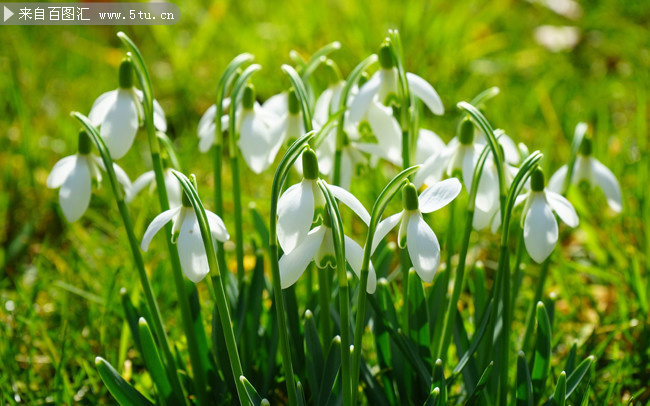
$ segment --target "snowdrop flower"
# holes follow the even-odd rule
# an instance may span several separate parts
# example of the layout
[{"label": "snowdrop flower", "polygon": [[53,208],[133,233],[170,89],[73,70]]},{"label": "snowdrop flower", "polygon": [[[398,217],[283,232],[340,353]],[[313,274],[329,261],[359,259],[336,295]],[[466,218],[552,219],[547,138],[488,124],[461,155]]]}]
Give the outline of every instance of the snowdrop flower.
[{"label": "snowdrop flower", "polygon": [[328,59],[322,66],[325,70],[328,81],[328,86],[317,99],[314,109],[314,122],[321,126],[323,126],[329,119],[331,115],[339,110],[341,99],[343,89],[345,85],[345,81],[341,77],[340,71],[334,62]]},{"label": "snowdrop flower", "polygon": [[[378,106],[372,102],[376,102],[381,105],[390,105],[390,100],[397,97],[398,91],[398,74],[389,44],[385,43],[381,47],[378,54],[381,68],[360,88],[358,93],[350,105],[350,120],[353,122],[359,122],[363,119],[364,115],[368,114],[368,120],[371,125],[373,124],[372,110]],[[441,99],[433,87],[424,79],[412,73],[406,73],[406,78],[411,92],[418,98],[436,115],[441,115],[445,112]]]},{"label": "snowdrop flower", "polygon": [[[166,168],[164,171],[164,180],[170,207],[176,207],[181,205],[181,194],[182,192],[181,187],[177,179],[173,174],[171,168]],[[156,186],[154,170],[143,173],[137,178],[126,192],[125,202],[130,203],[140,191],[149,186],[151,192]]]},{"label": "snowdrop flower", "polygon": [[403,188],[403,211],[384,219],[378,226],[373,241],[372,252],[376,249],[380,241],[399,223],[398,244],[402,249],[408,248],[408,252],[416,272],[424,282],[431,283],[440,263],[440,247],[436,236],[432,229],[423,219],[422,213],[430,213],[448,205],[460,192],[462,187],[458,179],[452,178],[440,182],[426,189],[418,196],[416,187],[411,182]]},{"label": "snowdrop flower", "polygon": [[[430,130],[421,128],[418,132],[415,155],[415,164],[423,164],[428,159],[444,150],[446,146],[444,142],[437,134]],[[358,143],[358,148],[363,151],[373,156],[382,158],[396,166],[402,167],[401,141],[395,137],[388,137],[391,141],[377,144],[367,143]],[[399,127],[397,126],[399,132]]]},{"label": "snowdrop flower", "polygon": [[[367,162],[367,158],[363,153],[364,149],[362,148],[361,143],[357,142],[359,135],[356,129],[349,127],[344,133],[344,139],[341,151],[340,186],[345,189],[349,189],[353,176],[358,175]],[[332,175],[334,164],[334,157],[336,150],[336,127],[332,128],[316,151],[319,162],[319,166],[320,172],[326,175]]]},{"label": "snowdrop flower", "polygon": [[[329,212],[325,209],[322,224],[309,231],[296,248],[290,252],[283,255],[279,260],[281,287],[285,289],[293,285],[304,272],[310,262],[314,261],[315,265],[321,269],[335,268],[337,264],[334,240]],[[346,259],[358,278],[360,275],[363,259],[363,250],[361,246],[347,236],[344,236],[345,251]],[[374,266],[370,262],[368,278],[367,292],[371,294],[375,292],[377,280]]]},{"label": "snowdrop flower", "polygon": [[[215,143],[215,136],[216,126],[215,122],[217,109],[216,104],[212,104],[206,111],[201,118],[198,125],[199,149],[201,153],[205,153],[210,150],[211,146]],[[228,129],[229,121],[229,116],[227,112],[230,106],[230,98],[225,98],[222,102],[222,110],[224,113],[220,119],[222,132],[224,132]]]},{"label": "snowdrop flower", "polygon": [[[617,213],[622,211],[622,199],[620,186],[612,171],[591,155],[592,153],[592,139],[585,137],[575,161],[571,183],[574,184],[579,184],[584,181],[592,187],[601,189],[605,196],[608,204],[611,209]],[[563,184],[567,175],[567,165],[563,165],[550,177],[548,188],[557,193],[561,192]]]},{"label": "snowdrop flower", "polygon": [[[302,181],[288,188],[278,201],[278,215],[277,230],[278,240],[285,254],[292,252],[309,235],[312,223],[322,221],[325,210],[325,199],[317,184],[318,174],[318,162],[315,152],[308,148],[302,155],[302,160],[304,172]],[[370,215],[360,202],[349,191],[334,185],[328,185],[332,195],[350,208],[368,225],[370,219]]]},{"label": "snowdrop flower", "polygon": [[571,227],[576,227],[579,221],[574,208],[563,196],[544,187],[544,176],[542,171],[538,168],[532,173],[530,182],[531,186],[530,192],[517,198],[516,204],[526,201],[522,216],[522,223],[525,246],[532,259],[537,263],[541,263],[551,254],[558,240],[558,224],[553,212],[557,214],[564,223]]},{"label": "snowdrop flower", "polygon": [[[154,236],[171,220],[173,224],[171,239],[172,243],[176,244],[183,272],[188,279],[195,283],[200,282],[209,272],[209,266],[199,224],[194,210],[187,197],[183,192],[182,199],[182,204],[164,212],[155,217],[145,232],[141,244],[141,249],[146,252]],[[213,237],[214,249],[216,249],[216,241],[224,242],[229,239],[229,234],[221,218],[213,212],[206,210],[208,224]]]},{"label": "snowdrop flower", "polygon": [[[90,153],[91,147],[91,141],[85,131],[81,131],[79,135],[78,150],[77,154],[65,157],[58,161],[53,168],[47,179],[46,185],[51,189],[59,188],[59,202],[64,215],[69,222],[73,222],[79,219],[86,211],[90,202],[92,186],[99,187],[102,177],[98,168],[105,169],[103,162],[100,158]],[[114,168],[117,179],[126,190],[130,189],[130,181],[127,174],[115,163]]]},{"label": "snowdrop flower", "polygon": [[[100,129],[100,133],[113,159],[118,159],[124,156],[132,145],[139,126],[144,116],[142,103],[143,97],[142,91],[133,86],[133,67],[129,59],[124,59],[121,64],[119,70],[119,85],[118,89],[104,93],[97,98],[93,105],[89,114],[90,121]],[[164,111],[155,99],[153,103],[154,111],[154,124],[157,129],[164,132],[167,127]]]},{"label": "snowdrop flower", "polygon": [[[298,99],[294,89],[290,89],[286,98],[286,110],[275,124],[271,130],[271,137],[273,144],[270,154],[276,156],[280,148],[284,145],[302,137],[306,133]],[[299,159],[294,167],[302,174],[302,163]]]}]

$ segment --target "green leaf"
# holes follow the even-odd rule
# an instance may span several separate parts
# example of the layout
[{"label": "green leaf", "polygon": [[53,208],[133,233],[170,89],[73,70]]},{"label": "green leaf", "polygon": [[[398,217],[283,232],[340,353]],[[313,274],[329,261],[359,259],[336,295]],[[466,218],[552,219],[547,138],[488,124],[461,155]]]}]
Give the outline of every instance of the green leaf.
[{"label": "green leaf", "polygon": [[429,356],[429,345],[430,341],[429,336],[428,307],[425,298],[424,290],[422,281],[413,268],[410,268],[408,276],[409,291],[408,302],[409,326],[410,337],[419,347],[419,352],[421,356]]},{"label": "green leaf", "polygon": [[577,351],[577,343],[574,342],[569,352],[569,354],[567,358],[564,370],[565,371],[567,375],[571,375],[575,368],[575,364]]},{"label": "green leaf", "polygon": [[326,405],[329,398],[341,365],[341,341],[339,336],[336,336],[332,341],[326,358],[320,384],[320,390],[317,398],[316,399],[316,405]]},{"label": "green leaf", "polygon": [[428,398],[432,396],[435,389],[438,389],[438,393],[436,395],[436,402],[430,404],[434,405],[446,405],[448,396],[447,389],[447,385],[444,374],[444,368],[442,360],[438,358],[434,365],[433,374],[432,391]]},{"label": "green leaf", "polygon": [[547,379],[550,373],[551,355],[551,344],[552,334],[550,321],[543,302],[538,302],[536,314],[537,316],[537,331],[535,347],[535,352],[531,375],[534,397],[535,402],[539,402],[544,392]]},{"label": "green leaf", "polygon": [[133,304],[127,291],[125,288],[121,288],[120,292],[122,305],[124,310],[125,317],[133,338],[136,347],[141,354],[142,352],[142,345],[140,339],[139,329],[138,324],[138,312]]},{"label": "green leaf", "polygon": [[172,393],[172,387],[167,377],[165,369],[149,326],[144,318],[139,318],[139,332],[142,345],[142,354],[146,367],[149,372],[161,398],[165,404],[173,404]]},{"label": "green leaf", "polygon": [[491,311],[493,304],[492,299],[488,305],[486,310],[483,313],[483,319],[480,326],[477,331],[472,338],[472,343],[471,341],[470,347],[467,351],[460,359],[457,365],[452,372],[455,375],[460,374],[467,364],[471,357],[478,347],[485,332],[487,328],[490,317]]},{"label": "green leaf", "polygon": [[247,396],[253,406],[260,406],[263,400],[254,387],[244,376],[240,376],[239,378],[244,387]]},{"label": "green leaf", "polygon": [[295,372],[299,377],[304,370],[305,363],[304,340],[300,327],[299,310],[295,289],[296,285],[294,285],[283,290],[286,306],[287,322],[292,353],[293,357]]},{"label": "green leaf", "polygon": [[[364,388],[363,388],[369,405],[385,406],[389,406],[396,403],[394,399],[394,394],[392,390],[392,384],[385,374],[383,374],[379,377],[375,378],[366,362],[362,358],[360,365],[360,374],[361,378],[366,384]],[[384,385],[381,385],[376,378],[383,378]]]},{"label": "green leaf", "polygon": [[562,371],[558,379],[555,390],[554,394],[552,397],[552,406],[564,406],[566,399],[566,385],[567,381],[566,376],[566,372]]},{"label": "green leaf", "polygon": [[517,406],[533,406],[533,392],[531,378],[524,352],[520,350],[517,360],[517,376],[516,399]]},{"label": "green leaf", "polygon": [[255,207],[251,205],[250,208],[251,215],[255,229],[260,239],[263,248],[268,251],[269,247],[269,231],[266,225],[265,221],[259,212]]},{"label": "green leaf", "polygon": [[445,404],[440,397],[440,392],[441,392],[440,388],[436,387],[431,390],[431,391],[424,403],[424,406],[432,406],[443,405]]},{"label": "green leaf", "polygon": [[153,403],[122,378],[119,374],[107,361],[100,357],[96,357],[95,361],[96,367],[102,380],[111,394],[121,406],[128,406],[153,405]]},{"label": "green leaf", "polygon": [[319,338],[318,331],[312,312],[310,310],[306,310],[304,318],[305,339],[306,349],[306,369],[309,386],[310,391],[314,396],[320,392],[321,371],[324,371],[324,356],[322,350],[322,346]]},{"label": "green leaf", "polygon": [[578,386],[589,370],[593,362],[594,358],[593,356],[589,356],[582,362],[578,365],[573,373],[568,377],[567,382],[567,387],[566,398],[568,399],[569,397]]},{"label": "green leaf", "polygon": [[304,392],[303,387],[300,381],[297,381],[296,385],[298,406],[306,406],[307,404]]},{"label": "green leaf", "polygon": [[[479,403],[479,398],[483,390],[487,384],[490,377],[491,372],[493,368],[494,363],[495,362],[491,361],[486,368],[481,376],[477,385],[472,392],[468,398],[466,405],[471,406]],[[487,313],[489,314],[489,310]]]}]

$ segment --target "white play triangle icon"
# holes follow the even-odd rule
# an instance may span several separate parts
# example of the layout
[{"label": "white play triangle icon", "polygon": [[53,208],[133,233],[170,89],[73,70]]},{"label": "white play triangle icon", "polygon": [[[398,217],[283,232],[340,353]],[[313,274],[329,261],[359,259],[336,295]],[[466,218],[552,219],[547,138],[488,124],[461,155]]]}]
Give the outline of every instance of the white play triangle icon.
[{"label": "white play triangle icon", "polygon": [[4,21],[6,22],[10,17],[14,15],[14,13],[9,9],[5,6],[4,7]]}]

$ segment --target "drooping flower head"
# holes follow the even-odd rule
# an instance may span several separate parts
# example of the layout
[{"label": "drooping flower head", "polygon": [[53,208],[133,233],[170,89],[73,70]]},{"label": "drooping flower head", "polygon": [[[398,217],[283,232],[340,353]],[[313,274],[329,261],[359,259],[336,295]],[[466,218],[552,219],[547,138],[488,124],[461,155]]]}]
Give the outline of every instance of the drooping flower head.
[{"label": "drooping flower head", "polygon": [[[181,205],[182,189],[177,179],[173,174],[171,168],[167,168],[163,171],[165,186],[167,191],[168,199],[170,207],[177,207]],[[138,193],[147,187],[149,187],[151,192],[156,187],[155,174],[153,170],[144,173],[138,177],[127,191],[125,201],[130,204]]]},{"label": "drooping flower head", "polygon": [[530,182],[531,186],[531,191],[517,198],[517,205],[525,200],[525,206],[522,215],[522,223],[525,246],[532,259],[538,263],[542,262],[551,254],[558,240],[558,224],[553,212],[557,214],[562,221],[571,227],[576,227],[579,221],[574,208],[563,196],[544,187],[544,174],[538,167],[532,173]]},{"label": "drooping flower head", "polygon": [[[131,147],[144,116],[142,103],[143,97],[142,91],[134,87],[133,80],[133,65],[129,59],[123,59],[119,69],[119,85],[118,89],[104,93],[97,98],[93,105],[89,114],[89,118],[93,125],[98,126],[102,137],[113,159],[118,159],[124,156]],[[158,102],[154,99],[153,104],[154,125],[160,131],[166,131],[167,126],[164,112]]]},{"label": "drooping flower head", "polygon": [[372,252],[376,249],[380,241],[399,223],[398,242],[399,247],[408,249],[409,256],[417,273],[424,282],[431,283],[440,263],[440,246],[436,235],[423,218],[422,213],[431,213],[445,206],[458,196],[462,188],[460,183],[455,177],[437,183],[426,189],[418,196],[416,187],[411,183],[403,187],[403,211],[387,218],[380,222],[373,238]]},{"label": "drooping flower head", "polygon": [[[622,211],[622,196],[620,186],[612,171],[592,156],[592,139],[586,135],[583,140],[573,168],[571,184],[579,184],[583,182],[590,187],[597,188],[603,192],[611,209],[617,213]],[[560,194],[566,178],[568,169],[567,165],[563,165],[550,177],[548,188]]]},{"label": "drooping flower head", "polygon": [[[172,208],[158,215],[150,224],[144,234],[141,244],[141,249],[146,252],[155,234],[159,232],[169,221],[173,221],[171,240],[177,247],[183,273],[190,280],[195,283],[200,282],[210,271],[207,257],[198,220],[194,210],[187,196],[183,192],[181,205]],[[229,234],[221,218],[213,212],[206,210],[208,224],[213,237],[214,249],[216,249],[216,241],[224,242],[229,239]]]},{"label": "drooping flower head", "polygon": [[[46,183],[49,188],[59,188],[59,202],[64,215],[69,222],[73,222],[79,219],[86,211],[90,202],[93,184],[98,189],[102,178],[99,168],[105,169],[103,162],[100,158],[91,154],[91,141],[86,132],[82,130],[79,134],[78,141],[78,153],[61,159],[56,163],[48,177]],[[129,191],[131,183],[127,174],[115,163],[114,170],[118,180],[125,189]]]}]

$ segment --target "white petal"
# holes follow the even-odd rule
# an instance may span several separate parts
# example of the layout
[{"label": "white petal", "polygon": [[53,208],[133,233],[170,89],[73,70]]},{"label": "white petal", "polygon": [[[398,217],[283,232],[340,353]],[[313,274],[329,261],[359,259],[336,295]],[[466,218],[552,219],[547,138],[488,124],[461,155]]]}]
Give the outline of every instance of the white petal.
[{"label": "white petal", "polygon": [[416,147],[416,157],[415,159],[416,163],[421,164],[425,162],[430,157],[441,152],[445,148],[445,144],[439,136],[432,131],[425,129],[420,129],[418,135]]},{"label": "white petal", "polygon": [[215,121],[216,109],[216,105],[214,104],[208,108],[202,116],[199,121],[198,128],[198,137],[203,138],[206,134],[206,130],[209,125]]},{"label": "white petal", "polygon": [[429,187],[420,194],[419,199],[419,208],[422,213],[429,213],[440,209],[448,204],[457,197],[462,189],[461,183],[455,178],[450,178],[437,183]]},{"label": "white petal", "polygon": [[180,184],[178,180],[168,168],[164,174],[165,187],[166,187],[169,205],[171,207],[181,206],[182,201],[182,193],[184,193],[181,189]]},{"label": "white petal", "polygon": [[280,277],[282,289],[288,288],[294,284],[304,272],[306,268],[313,259],[322,243],[325,232],[325,226],[319,226],[308,233],[298,246],[290,252],[283,255],[279,261]]},{"label": "white petal", "polygon": [[364,223],[368,225],[370,221],[370,215],[363,205],[359,201],[356,197],[346,190],[338,186],[334,185],[328,185],[328,187],[333,196],[339,200],[355,212]]},{"label": "white petal", "polygon": [[453,148],[445,148],[443,151],[428,158],[416,172],[413,182],[415,186],[419,188],[423,185],[430,185],[434,184],[442,179],[444,172],[448,165],[453,152]]},{"label": "white petal", "polygon": [[238,144],[243,157],[247,164],[254,172],[258,174],[267,169],[270,164],[268,155],[271,148],[270,141],[270,129],[262,120],[258,119],[253,112],[245,113],[241,123],[240,136]]},{"label": "white petal", "polygon": [[[486,211],[476,206],[473,217],[473,221],[472,225],[475,230],[481,230],[485,228],[490,224],[493,219],[496,211],[498,213],[497,207],[496,207],[489,211]],[[494,226],[498,228],[498,224]]]},{"label": "white petal", "polygon": [[547,188],[552,191],[557,193],[561,193],[562,191],[563,184],[567,175],[567,165],[563,165],[552,175],[548,182]]},{"label": "white petal", "polygon": [[276,116],[281,116],[288,113],[288,92],[282,92],[271,97],[267,100],[262,105],[264,109],[273,112]]},{"label": "white petal", "polygon": [[490,212],[496,208],[498,208],[500,203],[499,190],[499,185],[497,169],[492,159],[492,155],[490,154],[487,159],[488,159],[483,168],[479,181],[475,204],[477,208],[487,212]]},{"label": "white petal", "polygon": [[372,130],[376,137],[379,144],[386,152],[389,157],[395,154],[401,157],[401,139],[402,135],[400,126],[392,113],[392,109],[381,105],[376,102],[372,102],[369,107],[367,113],[368,121]]},{"label": "white petal", "polygon": [[421,99],[434,114],[439,115],[444,114],[444,107],[439,96],[432,85],[422,78],[412,73],[406,73],[406,77],[411,91],[420,99]]},{"label": "white petal", "polygon": [[598,187],[600,187],[607,199],[608,204],[613,211],[618,212],[622,212],[622,199],[620,185],[611,170],[594,158],[590,158],[591,166],[594,181]]},{"label": "white petal", "polygon": [[402,218],[404,211],[401,212],[388,217],[380,222],[377,227],[373,238],[371,251],[373,254],[379,244],[383,239],[399,222]]},{"label": "white petal", "polygon": [[518,165],[521,160],[521,155],[516,145],[512,139],[507,134],[503,133],[497,139],[499,144],[503,147],[504,156],[506,163],[513,165]]},{"label": "white petal", "polygon": [[370,154],[374,158],[381,158],[391,163],[396,166],[402,166],[402,161],[401,152],[395,148],[385,148],[382,144],[370,143],[363,143],[361,142],[356,144],[357,148],[361,151]]},{"label": "white petal", "polygon": [[200,282],[209,272],[209,266],[207,256],[200,229],[199,224],[194,211],[190,209],[184,219],[177,242],[177,247],[183,273],[190,280],[195,283]]},{"label": "white petal", "polygon": [[150,223],[145,232],[141,244],[141,249],[146,252],[155,234],[156,234],[173,218],[178,214],[182,207],[180,206],[167,210],[155,217],[153,221]]},{"label": "white petal", "polygon": [[[474,170],[479,156],[482,151],[482,147],[478,145],[474,144],[470,146],[460,145],[458,150],[459,156],[462,160],[461,166],[463,181],[467,191],[470,191],[472,182],[473,180]],[[452,167],[452,171],[457,168]],[[486,167],[488,164],[486,162]]]},{"label": "white petal", "polygon": [[314,206],[313,181],[304,180],[300,183],[292,186],[281,196],[278,205],[278,215],[277,232],[279,243],[283,250],[287,253],[292,251],[308,233],[314,217]]},{"label": "white petal", "polygon": [[125,191],[129,192],[128,191],[131,187],[131,183],[130,179],[126,173],[120,166],[115,163],[113,163],[113,168],[116,175],[117,181],[121,184]]},{"label": "white petal", "polygon": [[48,176],[46,183],[48,188],[57,188],[61,186],[74,168],[75,167],[78,155],[74,155],[66,156],[57,162]]},{"label": "white petal", "polygon": [[530,197],[532,200],[524,221],[524,228],[523,232],[525,245],[528,252],[532,259],[538,263],[543,262],[552,252],[558,239],[558,229],[557,222],[553,214],[551,209],[542,193],[538,192]]},{"label": "white petal", "polygon": [[118,89],[101,94],[94,102],[88,117],[91,122],[94,126],[100,126],[109,110],[114,103],[117,98],[118,94]]},{"label": "white petal", "polygon": [[325,124],[329,117],[330,109],[330,105],[332,100],[333,94],[333,89],[327,87],[321,94],[316,102],[314,109],[314,120],[321,125]]},{"label": "white petal", "polygon": [[104,139],[106,144],[113,159],[118,159],[124,156],[128,151],[133,143],[138,127],[138,111],[133,97],[128,90],[120,89],[119,88],[115,102],[110,106],[102,123],[101,122],[100,134]]},{"label": "white petal", "polygon": [[153,116],[154,124],[155,128],[163,132],[167,132],[167,124],[164,111],[157,100],[154,99],[153,104],[154,112]]},{"label": "white petal", "polygon": [[[360,245],[345,235],[345,249],[346,259],[357,276],[360,278],[360,274],[363,261],[363,250]],[[375,271],[371,261],[369,263],[369,267],[367,285],[366,289],[367,293],[371,294],[375,293],[377,280]]]},{"label": "white petal", "polygon": [[222,242],[229,240],[230,236],[222,219],[216,214],[208,210],[205,210],[209,226],[212,234],[215,239]]},{"label": "white petal", "polygon": [[206,127],[206,131],[205,135],[199,139],[199,150],[201,153],[205,153],[209,151],[212,146],[215,142],[215,134],[214,132],[216,128],[215,124],[212,123]]},{"label": "white petal", "polygon": [[62,184],[59,193],[59,200],[62,211],[68,221],[73,222],[80,218],[88,208],[91,196],[91,181],[90,170],[86,159],[82,156],[78,156],[76,160],[75,165]]},{"label": "white petal", "polygon": [[410,258],[416,271],[422,280],[427,283],[431,283],[440,263],[440,247],[436,235],[419,213],[409,216],[407,232],[407,245]]},{"label": "white petal", "polygon": [[350,122],[355,123],[361,121],[369,107],[373,99],[379,90],[381,82],[380,72],[377,72],[360,88],[358,93],[356,94],[351,103],[349,109],[350,113],[349,118]]},{"label": "white petal", "polygon": [[155,179],[155,175],[153,171],[148,171],[139,176],[132,184],[130,188],[126,192],[126,197],[125,199],[126,203],[130,203],[139,192],[144,188],[152,183]]},{"label": "white petal", "polygon": [[564,223],[571,227],[575,227],[578,225],[579,221],[577,214],[575,210],[569,201],[561,195],[550,190],[546,190],[546,196],[548,203],[552,209],[560,218]]}]

